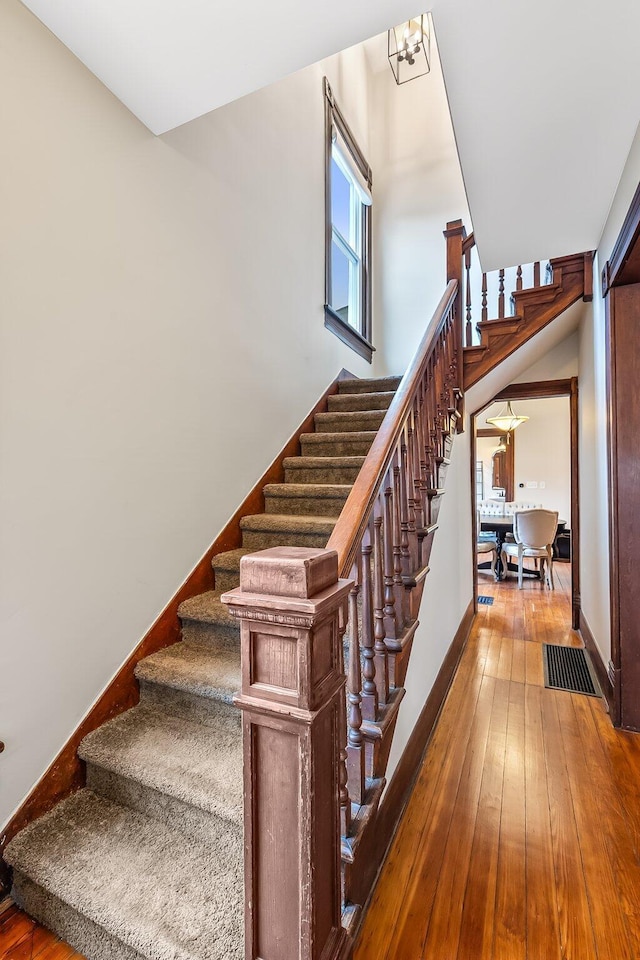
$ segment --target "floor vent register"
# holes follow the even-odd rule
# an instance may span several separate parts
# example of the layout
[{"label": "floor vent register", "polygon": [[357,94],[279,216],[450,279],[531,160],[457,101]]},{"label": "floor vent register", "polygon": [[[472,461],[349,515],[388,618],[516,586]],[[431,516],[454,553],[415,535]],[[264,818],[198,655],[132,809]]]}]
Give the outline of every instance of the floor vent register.
[{"label": "floor vent register", "polygon": [[548,644],[543,644],[543,656],[545,687],[598,697],[600,693],[596,677],[588,653],[582,648],[570,647]]}]

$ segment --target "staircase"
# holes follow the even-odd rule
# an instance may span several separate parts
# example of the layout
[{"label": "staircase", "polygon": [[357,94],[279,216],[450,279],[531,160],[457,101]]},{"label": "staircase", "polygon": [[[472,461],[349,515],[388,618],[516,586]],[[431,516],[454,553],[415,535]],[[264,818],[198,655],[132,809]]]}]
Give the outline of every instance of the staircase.
[{"label": "staircase", "polygon": [[[460,307],[465,311],[466,344],[463,353],[465,392],[516,350],[580,299],[590,301],[593,295],[592,278],[593,251],[552,259],[548,262],[547,275],[541,284],[540,262],[533,265],[532,287],[523,287],[523,266],[516,267],[516,288],[510,296],[511,315],[505,317],[505,269],[497,270],[498,282],[497,318],[489,319],[487,272],[482,274],[482,289],[474,295],[471,270],[475,239],[473,233],[468,236],[460,220],[448,223],[445,233],[447,239],[448,279],[457,279],[460,287]],[[476,326],[479,342],[473,343],[472,303],[481,299],[481,321]]]},{"label": "staircase", "polygon": [[[243,760],[240,715],[232,701],[240,686],[239,626],[220,599],[221,594],[238,586],[241,557],[270,546],[325,547],[397,389],[399,378],[342,381],[326,412],[315,415],[315,431],[301,437],[301,455],[284,460],[285,482],[264,486],[265,513],[242,518],[242,548],[214,556],[215,590],[187,599],[179,608],[183,639],[139,662],[135,672],[140,686],[140,704],[86,736],[78,752],[86,765],[87,785],[19,833],[6,849],[5,858],[13,868],[13,896],[27,912],[68,941],[91,960],[218,960],[244,957],[243,832]],[[385,766],[401,693],[396,691],[385,714],[369,719],[363,732],[367,743],[367,775],[374,779]],[[409,639],[398,641],[396,683],[400,684]]]}]

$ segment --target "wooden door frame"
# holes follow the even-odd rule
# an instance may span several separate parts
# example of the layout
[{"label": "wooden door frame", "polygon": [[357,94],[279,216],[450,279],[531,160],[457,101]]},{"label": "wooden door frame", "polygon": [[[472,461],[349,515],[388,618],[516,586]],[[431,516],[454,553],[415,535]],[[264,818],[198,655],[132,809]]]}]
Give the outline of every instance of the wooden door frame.
[{"label": "wooden door frame", "polygon": [[616,362],[618,354],[616,339],[616,288],[640,285],[640,187],[639,183],[609,258],[602,269],[601,288],[605,311],[605,344],[607,419],[608,494],[609,512],[609,559],[611,658],[608,670],[611,715],[614,725],[638,731],[638,726],[625,721],[623,675],[624,658],[622,649],[619,562],[620,538],[619,534],[618,437],[618,415],[619,407]]},{"label": "wooden door frame", "polygon": [[471,433],[472,519],[473,540],[474,600],[474,609],[477,613],[477,602],[478,590],[477,585],[475,548],[477,539],[476,520],[475,469],[478,430],[477,417],[492,403],[497,401],[542,399],[568,396],[570,403],[571,513],[570,521],[571,533],[572,626],[576,631],[580,626],[581,599],[580,594],[580,511],[579,488],[578,425],[579,412],[578,395],[578,377],[563,379],[511,384],[497,394],[470,415]]}]

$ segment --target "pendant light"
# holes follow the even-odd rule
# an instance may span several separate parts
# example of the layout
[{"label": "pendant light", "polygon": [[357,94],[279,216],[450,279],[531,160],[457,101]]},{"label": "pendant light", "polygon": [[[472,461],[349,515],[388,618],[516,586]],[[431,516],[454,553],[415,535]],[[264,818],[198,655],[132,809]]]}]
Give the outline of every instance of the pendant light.
[{"label": "pendant light", "polygon": [[428,15],[422,15],[392,28],[388,32],[388,58],[396,83],[400,85],[415,78],[428,74],[430,70],[430,40]]},{"label": "pendant light", "polygon": [[517,416],[512,409],[511,403],[509,400],[506,405],[506,410],[503,410],[499,416],[487,418],[487,423],[492,424],[501,431],[507,433],[515,429],[520,425],[528,420],[529,416]]}]

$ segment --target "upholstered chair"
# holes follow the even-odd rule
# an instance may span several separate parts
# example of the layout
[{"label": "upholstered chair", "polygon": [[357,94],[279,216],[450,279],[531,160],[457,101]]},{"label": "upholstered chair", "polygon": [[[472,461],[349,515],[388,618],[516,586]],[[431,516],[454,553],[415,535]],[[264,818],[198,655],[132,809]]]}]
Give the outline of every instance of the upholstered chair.
[{"label": "upholstered chair", "polygon": [[507,557],[517,558],[518,566],[518,587],[522,590],[523,578],[523,565],[524,557],[532,557],[540,560],[541,566],[541,573],[544,578],[544,568],[546,562],[547,570],[547,581],[550,589],[554,589],[553,572],[553,555],[552,548],[557,529],[558,519],[558,512],[542,509],[518,511],[514,514],[514,533],[515,543],[504,543],[502,551],[502,558],[506,569]]},{"label": "upholstered chair", "polygon": [[489,534],[488,532],[482,533],[481,526],[480,512],[478,509],[477,514],[477,532],[476,555],[485,557],[491,555],[491,572],[495,577],[495,568],[497,560],[497,543],[493,535]]}]

